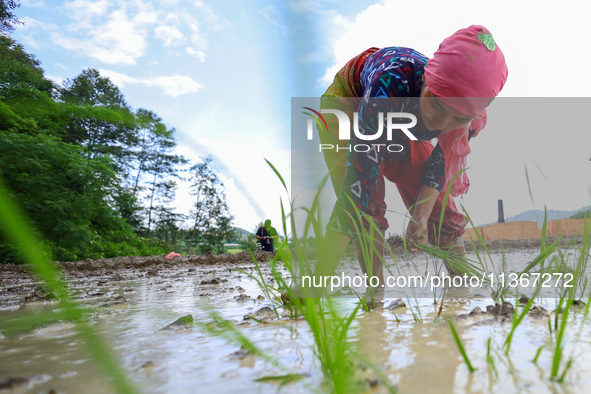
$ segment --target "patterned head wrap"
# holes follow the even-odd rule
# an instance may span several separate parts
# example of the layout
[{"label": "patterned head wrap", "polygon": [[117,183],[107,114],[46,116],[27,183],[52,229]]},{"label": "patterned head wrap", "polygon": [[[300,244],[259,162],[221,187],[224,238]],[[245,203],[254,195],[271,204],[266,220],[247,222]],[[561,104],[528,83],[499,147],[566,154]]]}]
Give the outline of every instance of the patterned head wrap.
[{"label": "patterned head wrap", "polygon": [[[477,25],[472,25],[453,34],[442,42],[432,58],[428,62],[425,68],[425,81],[429,90],[447,104],[464,114],[475,118],[468,126],[445,133],[438,138],[443,150],[446,164],[446,178],[448,182],[460,171],[466,168],[466,156],[471,152],[468,144],[469,130],[475,130],[474,137],[486,126],[486,108],[499,93],[507,80],[508,71],[504,56],[487,28]],[[462,172],[452,185],[451,195],[455,197],[467,192],[470,184],[465,172]]]}]

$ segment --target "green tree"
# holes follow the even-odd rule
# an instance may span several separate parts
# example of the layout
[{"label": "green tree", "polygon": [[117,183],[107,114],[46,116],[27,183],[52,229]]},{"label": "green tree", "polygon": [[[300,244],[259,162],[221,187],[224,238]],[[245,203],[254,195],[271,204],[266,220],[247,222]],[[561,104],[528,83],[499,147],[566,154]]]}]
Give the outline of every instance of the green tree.
[{"label": "green tree", "polygon": [[63,137],[65,142],[71,142],[85,147],[87,154],[91,158],[101,155],[108,155],[112,157],[115,168],[124,178],[128,177],[134,161],[134,148],[138,142],[136,117],[119,89],[109,78],[101,76],[97,69],[88,68],[72,80],[66,80],[60,90],[59,99],[74,109],[71,113]]},{"label": "green tree", "polygon": [[14,30],[14,25],[21,24],[25,24],[17,18],[12,11],[20,6],[19,1],[9,0],[0,0],[0,31],[8,32]]},{"label": "green tree", "polygon": [[[58,140],[52,136],[39,135],[34,137],[23,134],[0,131],[0,176],[4,179],[9,191],[22,206],[45,241],[51,248],[54,258],[58,260],[74,260],[90,257],[111,257],[128,254],[136,254],[150,249],[140,242],[125,222],[114,209],[112,195],[117,193],[119,186],[119,180],[110,163],[110,158],[103,156],[92,159],[85,157],[81,148]],[[4,243],[0,249],[0,261],[15,261],[18,257],[11,248]],[[160,254],[161,248],[155,247],[150,250]]]},{"label": "green tree", "polygon": [[0,130],[7,130],[34,135],[39,133],[57,135],[64,127],[67,120],[64,107],[52,98],[56,91],[56,87],[53,82],[45,78],[40,63],[34,56],[27,53],[22,46],[10,37],[0,33]]},{"label": "green tree", "polygon": [[212,160],[210,157],[202,158],[202,162],[190,167],[192,195],[195,196],[195,203],[189,217],[194,221],[187,249],[188,254],[192,244],[196,242],[199,252],[203,254],[207,252],[220,253],[225,252],[224,241],[232,235],[234,230],[231,224],[233,217],[230,213],[226,201],[224,186],[217,174],[212,164]]},{"label": "green tree", "polygon": [[[152,134],[152,142],[154,149],[148,152],[144,165],[145,172],[152,178],[147,188],[148,193],[146,197],[150,204],[146,207],[147,217],[147,229],[148,235],[150,235],[152,220],[152,213],[154,209],[158,209],[159,211],[170,210],[167,206],[174,199],[176,187],[176,179],[180,178],[179,173],[179,166],[188,163],[184,157],[172,153],[176,143],[173,137],[175,131],[174,128],[157,134]],[[172,217],[169,213],[166,217]]]},{"label": "green tree", "polygon": [[583,219],[586,217],[589,219],[591,219],[591,208],[586,210],[580,211],[574,214],[569,218],[571,219]]},{"label": "green tree", "polygon": [[155,227],[152,234],[156,238],[163,241],[171,246],[175,252],[181,253],[181,243],[185,237],[186,231],[180,227],[180,223],[188,217],[182,214],[176,213],[170,208],[159,206],[154,211],[155,219]]}]

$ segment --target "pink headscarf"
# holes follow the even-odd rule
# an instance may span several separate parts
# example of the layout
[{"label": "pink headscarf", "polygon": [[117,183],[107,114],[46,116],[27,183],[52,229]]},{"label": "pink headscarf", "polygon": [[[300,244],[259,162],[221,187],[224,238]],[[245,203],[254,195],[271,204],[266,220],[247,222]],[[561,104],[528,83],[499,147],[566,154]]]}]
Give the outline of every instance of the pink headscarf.
[{"label": "pink headscarf", "polygon": [[[486,126],[486,108],[502,89],[507,78],[508,71],[502,51],[496,44],[487,28],[477,25],[473,25],[455,33],[443,41],[425,67],[425,80],[429,90],[447,104],[466,115],[475,117],[470,124],[463,128],[454,130],[441,135],[438,139],[444,153],[446,179],[447,183],[460,171],[466,168],[466,156],[471,152],[468,144],[469,130],[475,130],[474,137]],[[455,181],[450,192],[454,197],[467,193],[470,183],[464,171]]]}]

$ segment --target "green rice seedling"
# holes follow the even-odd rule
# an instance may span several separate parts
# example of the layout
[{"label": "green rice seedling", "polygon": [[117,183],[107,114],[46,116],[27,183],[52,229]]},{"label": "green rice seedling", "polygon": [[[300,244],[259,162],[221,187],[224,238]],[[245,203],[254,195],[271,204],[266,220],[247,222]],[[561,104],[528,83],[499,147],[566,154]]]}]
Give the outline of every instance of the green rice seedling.
[{"label": "green rice seedling", "polygon": [[489,337],[487,341],[487,362],[494,374],[496,378],[497,376],[498,378],[498,373],[491,350],[491,346],[492,338]]},{"label": "green rice seedling", "polygon": [[[574,353],[579,343],[586,323],[589,315],[591,304],[591,289],[587,295],[587,301],[576,337],[571,352],[560,376],[557,380],[563,382],[569,369],[572,365],[575,359],[575,355]],[[588,252],[591,241],[589,227],[590,223],[585,216],[584,226],[584,230],[582,246],[580,250],[580,256],[574,273],[580,278],[586,270],[586,268],[589,256]],[[557,344],[555,347],[555,351],[552,368],[552,379],[556,378],[559,372],[559,367],[561,356],[558,346],[559,337],[562,344],[564,334],[561,335],[560,330],[557,335]],[[567,303],[567,307],[563,313],[561,328],[566,329],[566,310],[569,306],[569,302],[572,305],[574,299],[570,297]],[[572,290],[572,294],[576,294],[576,288]],[[583,291],[586,289],[583,286]]]},{"label": "green rice seedling", "polygon": [[355,353],[355,357],[366,365],[375,373],[378,378],[384,385],[390,394],[396,394],[397,390],[389,382],[387,378],[379,368],[373,363],[358,353]]},{"label": "green rice seedling", "polygon": [[342,318],[337,314],[330,298],[326,298],[316,303],[311,298],[305,298],[302,307],[303,314],[310,327],[316,343],[316,354],[319,360],[330,391],[337,393],[349,393],[357,391],[359,385],[352,379],[354,365],[351,350],[347,340],[347,332],[361,305],[359,305],[347,316]]},{"label": "green rice seedling", "polygon": [[[554,348],[554,352],[552,360],[551,380],[557,380],[560,366],[562,359],[564,347],[563,343],[566,339],[565,334],[567,326],[568,316],[570,309],[572,305],[572,299],[568,299],[566,302],[566,306],[562,313],[561,323],[559,328],[556,334],[556,340]],[[565,367],[563,375],[567,373],[566,372],[570,367],[572,358],[570,358]]]},{"label": "green rice seedling", "polygon": [[[485,241],[481,234],[477,231],[474,231],[479,242],[482,246],[488,259],[491,263],[492,269],[489,269],[488,264],[486,258],[481,258],[481,257],[475,242],[470,233],[470,236],[472,248],[474,252],[477,257],[478,261],[485,271],[490,272],[496,272],[494,262],[491,256]],[[472,227],[472,228],[476,229],[477,228],[474,224],[470,216],[463,205],[462,208],[464,215],[468,220]]]},{"label": "green rice seedling", "polygon": [[544,263],[544,262],[556,249],[556,245],[560,242],[560,238],[551,244],[545,247],[543,252],[542,252],[518,274],[520,276],[529,271],[533,268]]},{"label": "green rice seedling", "polygon": [[[512,321],[512,326],[510,331],[504,343],[505,349],[505,354],[509,354],[512,339],[515,331],[519,325],[523,320],[533,305],[535,299],[541,291],[542,287],[542,282],[537,280],[536,289],[534,293],[523,308],[520,314],[518,316],[519,296],[519,291],[517,290],[515,294],[515,302],[514,315]],[[540,244],[543,245],[541,249],[540,255],[544,254],[546,248],[545,243],[545,237]],[[503,272],[505,272],[504,261],[504,253],[503,256]],[[545,214],[544,223],[544,229],[546,226],[546,216]],[[521,277],[526,274],[522,273],[518,276]],[[504,288],[503,294],[506,290]],[[528,282],[529,284],[529,277]]]},{"label": "green rice seedling", "polygon": [[[363,223],[363,219],[361,213],[353,203],[351,199],[350,202],[353,206],[356,219],[352,221],[358,238],[361,251],[365,265],[365,271],[370,278],[380,272],[374,272],[374,258],[377,258],[380,265],[379,269],[383,275],[386,266],[383,253],[380,253],[377,249],[374,241],[381,232],[377,227],[371,217],[366,217],[365,220],[368,224],[368,228],[358,223]],[[375,300],[375,287],[370,286],[368,290],[368,294],[370,298],[371,304],[373,307]],[[388,245],[383,239],[384,245]]]},{"label": "green rice seedling", "polygon": [[257,271],[258,277],[241,270],[236,270],[236,271],[246,275],[257,282],[259,287],[267,299],[273,303],[275,312],[278,318],[279,316],[278,309],[285,306],[281,296],[287,291],[289,287],[283,278],[280,272],[277,271],[277,262],[282,255],[288,272],[291,272],[289,261],[283,252],[287,244],[287,238],[278,248],[277,252],[270,264],[271,271],[271,275],[278,287],[276,287],[267,283],[257,261],[252,252],[250,254]]},{"label": "green rice seedling", "polygon": [[541,236],[540,251],[540,253],[543,253],[545,248],[546,248],[546,242],[547,222],[547,209],[545,205],[544,207],[544,218]]},{"label": "green rice seedling", "polygon": [[[353,379],[354,361],[356,357],[348,342],[348,331],[361,306],[359,303],[347,316],[341,317],[331,298],[301,298],[293,297],[290,286],[285,285],[289,296],[289,303],[303,315],[313,335],[315,344],[315,353],[320,363],[329,391],[337,393],[346,393],[357,392],[361,387]],[[310,208],[301,208],[307,213],[304,229],[304,234],[300,242],[295,225],[293,202],[290,202],[290,211],[286,214],[282,202],[282,219],[287,239],[287,218],[291,218],[291,233],[294,255],[288,251],[281,254],[281,260],[286,264],[293,277],[294,269],[298,268],[300,274],[306,273],[311,275],[312,271],[309,263],[306,244],[309,236],[313,233],[317,242],[319,250],[323,247],[322,226],[320,204],[320,193],[328,177],[325,177],[319,186],[316,195]],[[286,190],[285,182],[277,170],[267,161],[270,166],[280,179]],[[387,381],[382,375],[381,379],[385,385],[389,386]],[[369,248],[364,253],[374,253],[373,249]],[[326,292],[322,291],[319,295],[326,296]],[[260,286],[264,282],[258,281]]]},{"label": "green rice seedling", "polygon": [[475,371],[475,369],[472,365],[469,359],[461,340],[455,328],[451,319],[449,317],[448,321],[450,328],[456,344],[468,368],[471,373]]},{"label": "green rice seedling", "polygon": [[195,320],[193,324],[198,328],[203,331],[216,336],[221,336],[240,345],[249,352],[261,358],[270,364],[276,366],[285,371],[292,372],[282,365],[276,360],[250,340],[231,322],[223,318],[223,316],[213,309],[209,307],[205,307],[204,310],[207,314],[209,318],[213,319],[217,323],[212,325],[205,321]]},{"label": "green rice seedling", "polygon": [[470,276],[474,276],[483,277],[483,272],[479,266],[470,260],[454,252],[429,245],[422,245],[420,244],[415,246],[420,250],[438,259],[444,260],[451,266],[453,270],[457,270]]},{"label": "green rice seedling", "polygon": [[279,383],[278,391],[285,385],[290,383],[297,382],[303,379],[304,375],[300,374],[285,374],[287,375],[268,376],[261,378],[255,379],[256,382],[267,383]]},{"label": "green rice seedling", "polygon": [[[259,347],[253,342],[239,329],[230,322],[226,320],[216,311],[212,308],[206,308],[204,309],[208,316],[216,322],[215,326],[207,322],[197,320],[194,323],[199,329],[211,335],[220,336],[239,345],[248,352],[262,359],[270,365],[280,370],[281,374],[271,375],[253,380],[261,383],[279,383],[278,391],[286,384],[298,382],[302,380],[305,376],[302,374],[296,373],[289,368],[282,364],[276,359]],[[304,382],[305,386],[312,391],[314,389]]]},{"label": "green rice seedling", "polygon": [[[412,293],[412,297],[408,295],[405,290],[404,297],[415,322],[415,323],[419,324],[423,324],[423,319],[418,300],[414,289],[409,287],[409,291]],[[398,263],[397,259],[389,245],[385,242],[384,246],[389,254],[391,258],[395,263],[395,266],[399,276],[401,276],[405,274]],[[383,266],[385,270],[392,276],[396,276],[390,268],[384,261]],[[394,315],[397,322],[401,322],[395,314]],[[415,266],[416,273],[419,273],[419,269]]]},{"label": "green rice seedling", "polygon": [[545,345],[540,346],[536,352],[536,353],[533,360],[531,361],[535,364],[537,364],[537,362],[543,350],[547,345],[548,344],[543,344]]},{"label": "green rice seedling", "polygon": [[[458,176],[462,174],[467,169],[464,169],[455,174],[447,186],[444,198],[442,205],[442,207],[446,207],[450,197],[450,193],[453,185]],[[439,226],[436,233],[437,235],[436,241],[438,246],[440,245],[441,233],[442,226],[445,212],[445,209],[441,209],[439,224]]]},{"label": "green rice seedling", "polygon": [[541,289],[541,285],[542,284],[538,283],[536,290],[533,296],[531,297],[523,308],[520,314],[518,316],[519,292],[516,292],[516,301],[514,311],[514,315],[512,321],[512,326],[510,331],[504,343],[505,349],[505,354],[509,354],[512,339],[516,329],[523,320],[533,305],[535,299],[539,293]]},{"label": "green rice seedling", "polygon": [[[83,321],[83,311],[75,306],[71,301],[65,284],[58,269],[48,261],[48,253],[41,242],[35,237],[32,228],[20,208],[9,195],[0,179],[0,220],[3,224],[1,228],[8,240],[18,247],[33,273],[37,275],[44,283],[48,290],[59,298],[59,314],[66,320],[73,321],[79,338],[84,344],[98,366],[103,370],[116,392],[123,393],[134,393],[136,389],[125,373],[119,362],[105,342],[88,322]],[[34,318],[28,322],[39,321],[38,317]],[[45,318],[45,314],[39,317]]]}]

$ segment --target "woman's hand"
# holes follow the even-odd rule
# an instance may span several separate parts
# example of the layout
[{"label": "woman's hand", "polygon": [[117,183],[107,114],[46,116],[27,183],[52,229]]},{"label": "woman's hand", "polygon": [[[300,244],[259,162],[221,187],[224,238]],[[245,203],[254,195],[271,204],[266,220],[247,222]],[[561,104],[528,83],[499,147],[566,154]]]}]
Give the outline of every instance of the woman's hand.
[{"label": "woman's hand", "polygon": [[407,242],[411,243],[410,250],[414,252],[419,251],[415,244],[426,244],[428,234],[427,230],[428,216],[426,217],[423,215],[413,215],[413,216],[407,228],[406,233]]},{"label": "woman's hand", "polygon": [[[408,226],[406,233],[406,240],[412,244],[426,244],[428,236],[428,221],[436,201],[440,193],[438,190],[421,184],[417,203],[413,209],[412,218]],[[413,251],[419,251],[415,246],[411,245],[410,250]]]}]

